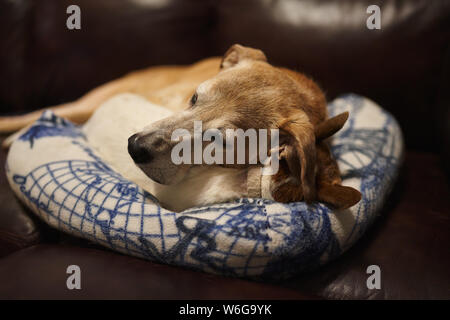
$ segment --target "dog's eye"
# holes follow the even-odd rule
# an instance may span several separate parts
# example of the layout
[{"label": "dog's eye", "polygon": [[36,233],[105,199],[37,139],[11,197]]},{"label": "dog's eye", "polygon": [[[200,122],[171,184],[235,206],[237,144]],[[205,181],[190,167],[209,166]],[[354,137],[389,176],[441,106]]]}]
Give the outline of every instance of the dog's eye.
[{"label": "dog's eye", "polygon": [[197,101],[198,95],[197,93],[194,93],[190,100],[190,103],[191,107],[194,106]]}]

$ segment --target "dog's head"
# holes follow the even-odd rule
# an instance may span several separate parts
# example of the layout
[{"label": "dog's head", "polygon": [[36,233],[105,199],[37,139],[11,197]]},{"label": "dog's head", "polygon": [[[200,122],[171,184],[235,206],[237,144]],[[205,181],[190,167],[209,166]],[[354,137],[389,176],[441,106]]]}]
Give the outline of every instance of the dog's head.
[{"label": "dog's head", "polygon": [[[155,123],[129,138],[128,150],[135,163],[151,178],[160,184],[171,184],[179,182],[193,165],[184,163],[180,164],[174,162],[171,156],[173,149],[180,141],[173,141],[173,132],[178,129],[183,129],[193,137],[195,121],[201,121],[203,133],[209,129],[217,129],[222,133],[227,129],[279,129],[280,153],[288,165],[292,175],[302,186],[305,200],[312,201],[315,197],[315,144],[314,125],[326,118],[325,98],[319,88],[309,79],[299,74],[270,65],[262,51],[234,44],[224,55],[218,75],[200,84],[190,99],[188,109]],[[249,164],[245,163],[232,166],[246,168]],[[246,160],[250,157],[249,150],[246,150]]]}]

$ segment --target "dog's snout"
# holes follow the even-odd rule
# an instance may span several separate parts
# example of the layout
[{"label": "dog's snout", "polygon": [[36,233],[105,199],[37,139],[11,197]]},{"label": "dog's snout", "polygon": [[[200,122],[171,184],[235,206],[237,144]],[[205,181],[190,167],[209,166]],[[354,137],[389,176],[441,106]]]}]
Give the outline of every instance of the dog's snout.
[{"label": "dog's snout", "polygon": [[149,162],[152,160],[152,156],[150,151],[148,147],[147,148],[142,138],[139,137],[137,133],[128,138],[128,151],[135,163],[142,163]]}]

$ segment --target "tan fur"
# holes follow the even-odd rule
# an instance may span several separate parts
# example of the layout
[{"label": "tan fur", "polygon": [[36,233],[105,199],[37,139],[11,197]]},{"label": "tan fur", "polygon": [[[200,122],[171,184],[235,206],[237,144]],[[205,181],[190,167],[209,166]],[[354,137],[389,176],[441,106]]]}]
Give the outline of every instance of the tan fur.
[{"label": "tan fur", "polygon": [[[55,112],[58,116],[64,117],[76,123],[84,123],[100,105],[114,95],[121,93],[135,93],[143,96],[155,104],[163,105],[173,111],[179,111],[185,108],[185,103],[198,85],[202,82],[214,76],[218,72],[221,58],[217,57],[212,57],[189,66],[159,66],[133,72],[123,77],[100,86],[87,93],[75,101],[55,106],[51,106],[44,109],[50,109]],[[44,110],[39,110],[20,116],[14,116],[0,117],[0,133],[13,132],[25,127],[39,118]],[[183,103],[179,103],[181,99]]]},{"label": "tan fur", "polygon": [[[159,131],[164,130],[168,133],[176,127],[186,128],[194,120],[201,120],[205,125],[204,129],[222,124],[224,128],[280,129],[282,136],[282,147],[280,169],[278,173],[272,177],[271,191],[273,199],[284,202],[305,200],[309,202],[316,200],[327,202],[339,208],[348,208],[360,200],[359,192],[351,188],[341,186],[340,174],[336,161],[332,158],[329,147],[324,137],[332,134],[345,123],[345,116],[327,123],[327,113],[325,96],[315,82],[302,74],[288,69],[271,66],[262,51],[234,44],[226,53],[222,59],[214,58],[206,59],[190,66],[165,66],[155,67],[133,73],[99,87],[74,102],[52,108],[56,114],[78,123],[84,122],[102,102],[119,93],[130,92],[142,95],[150,101],[164,106],[174,111],[180,111],[186,108],[186,103],[197,89],[198,101],[196,106],[172,118],[170,122],[154,124]],[[41,111],[37,111],[24,116],[0,118],[0,133],[17,130],[31,123],[39,117]]]}]

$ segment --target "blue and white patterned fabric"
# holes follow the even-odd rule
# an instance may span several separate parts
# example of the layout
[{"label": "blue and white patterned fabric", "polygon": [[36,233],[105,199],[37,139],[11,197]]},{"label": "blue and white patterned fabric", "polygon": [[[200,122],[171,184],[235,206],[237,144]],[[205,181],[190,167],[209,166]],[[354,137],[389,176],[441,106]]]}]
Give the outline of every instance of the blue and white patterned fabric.
[{"label": "blue and white patterned fabric", "polygon": [[230,203],[193,208],[177,213],[161,208],[154,197],[113,170],[91,146],[80,128],[48,111],[11,146],[7,161],[7,175],[12,189],[27,206],[50,225],[62,231],[90,240],[117,251],[155,261],[230,276],[270,279],[284,278],[304,270],[312,269],[337,257],[353,245],[364,233],[376,218],[394,182],[401,162],[403,147],[401,130],[393,117],[370,100],[356,95],[345,95],[329,104],[330,116],[349,110],[350,117],[343,129],[335,135],[331,150],[338,161],[343,177],[343,184],[357,188],[362,194],[362,200],[350,209],[337,212],[320,203],[307,206],[304,202],[280,203],[258,199],[243,199]]}]

